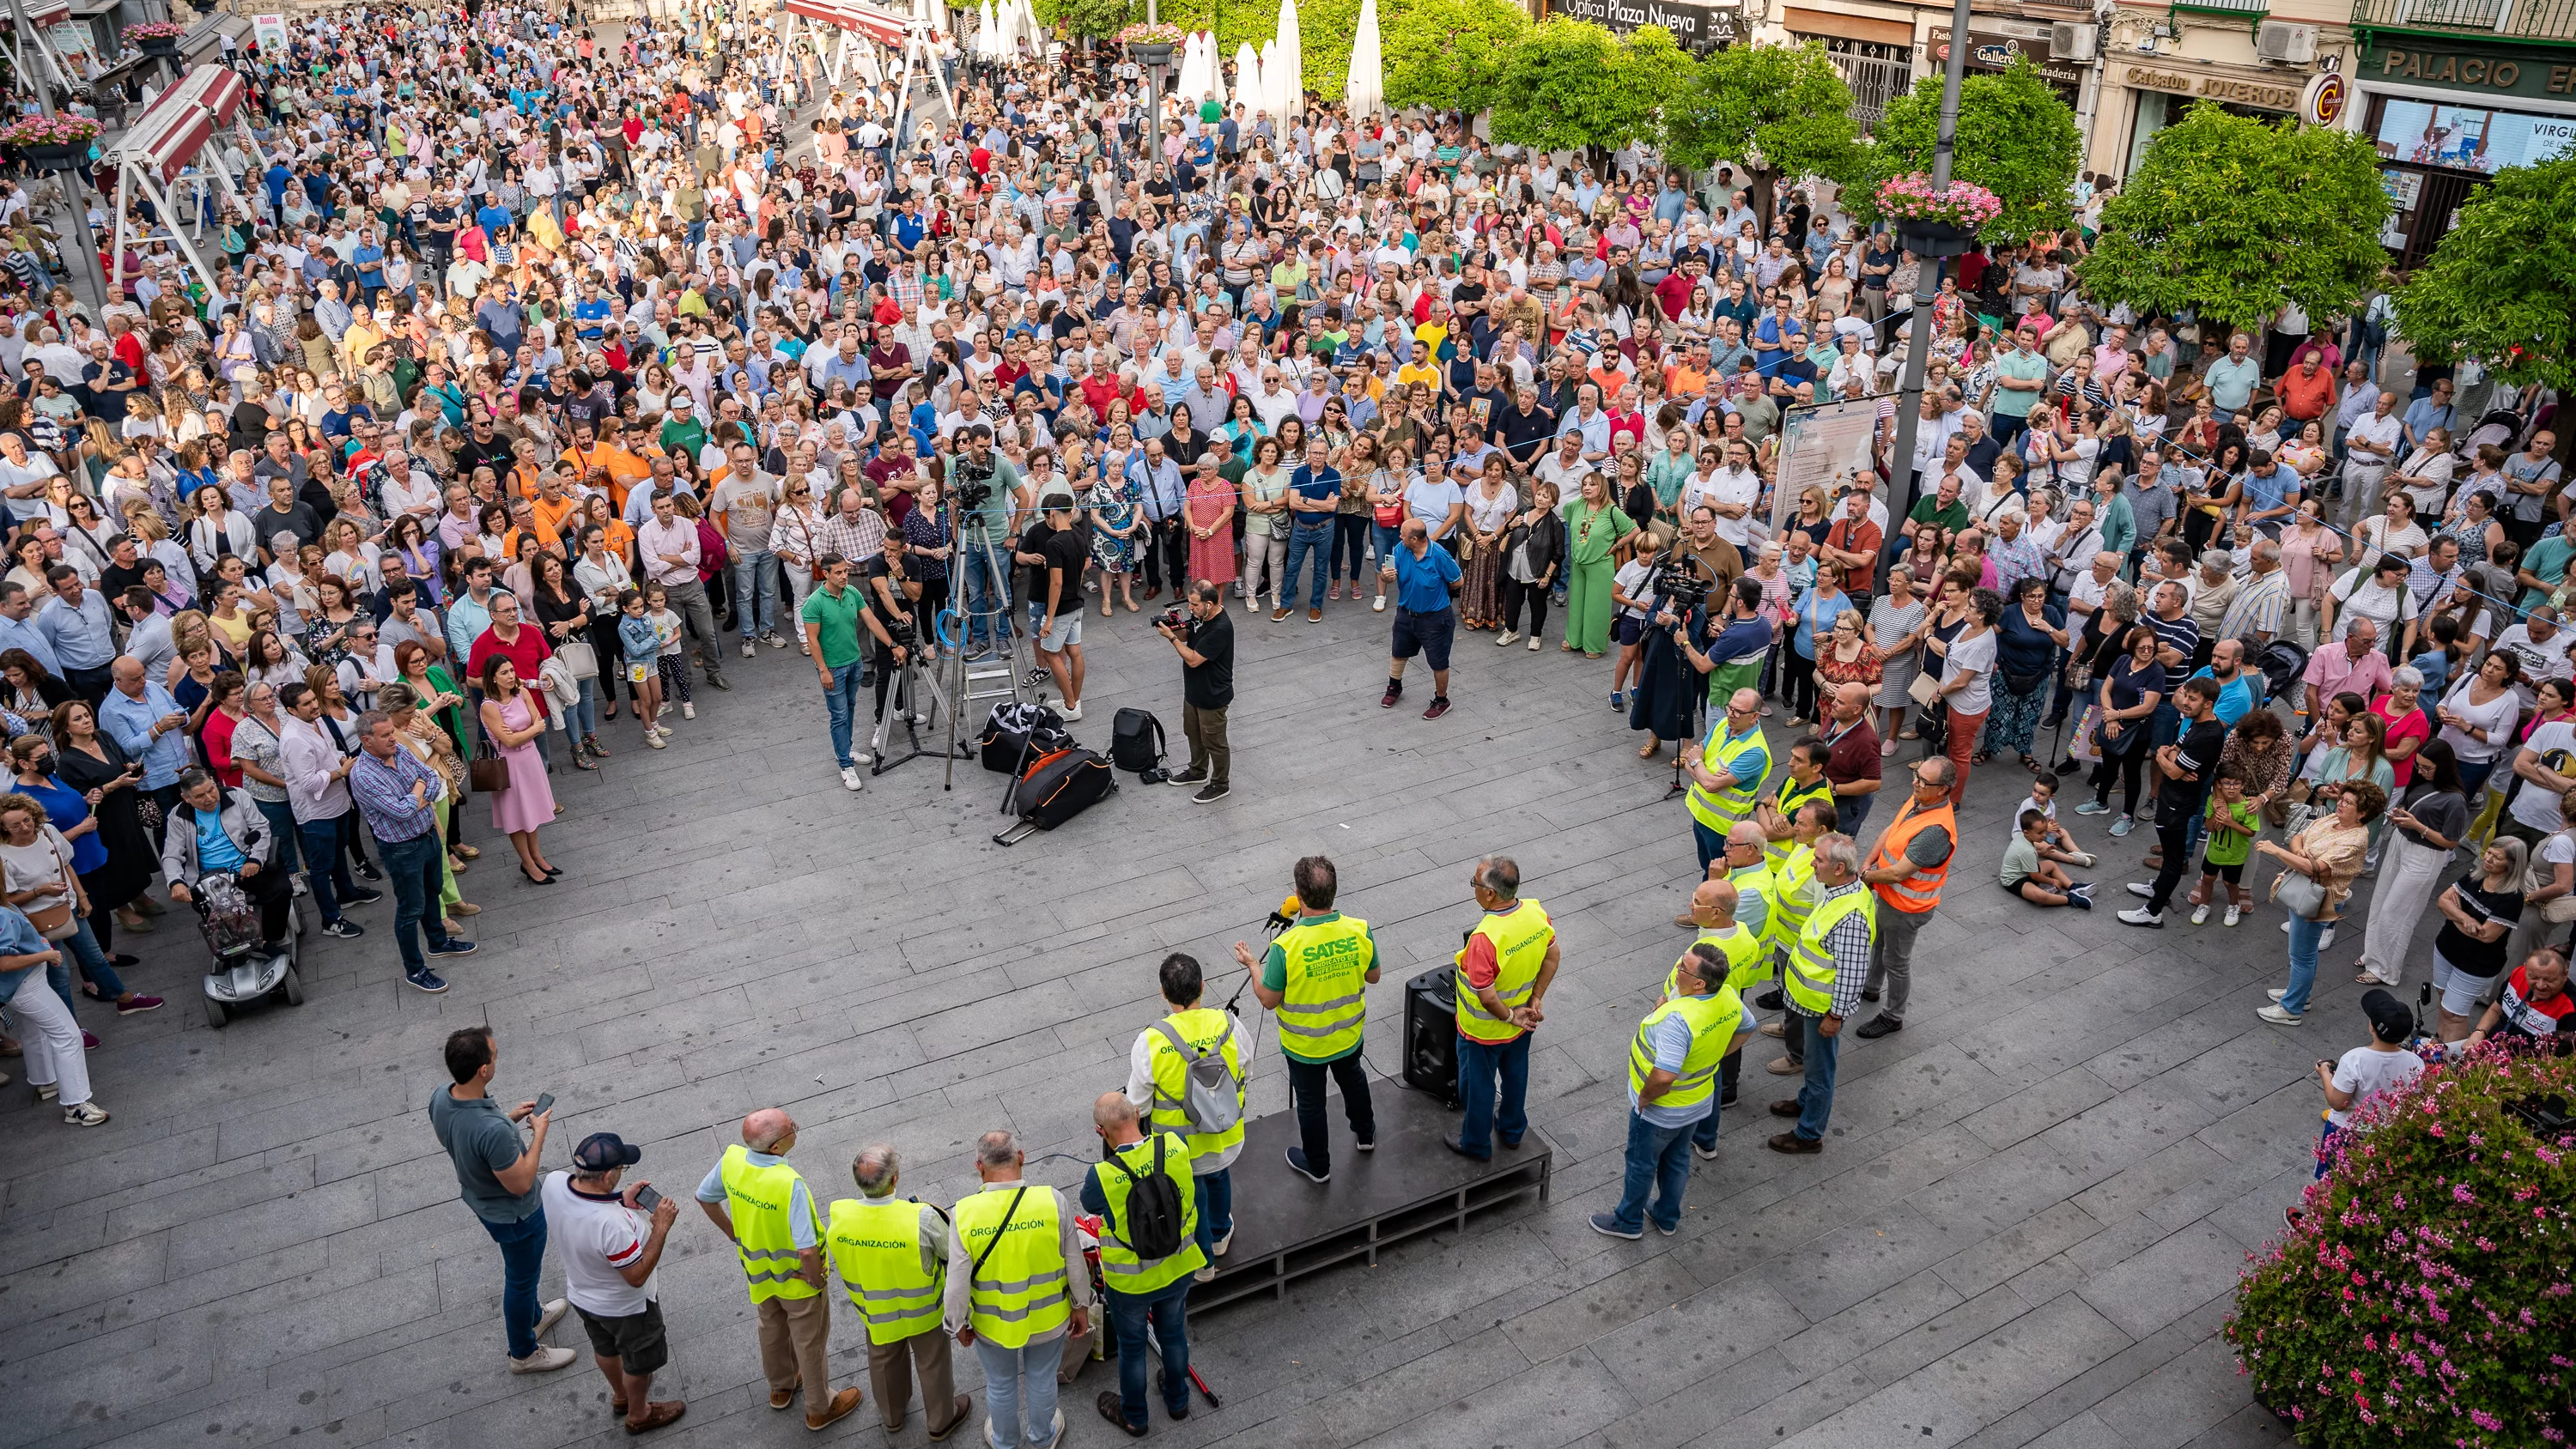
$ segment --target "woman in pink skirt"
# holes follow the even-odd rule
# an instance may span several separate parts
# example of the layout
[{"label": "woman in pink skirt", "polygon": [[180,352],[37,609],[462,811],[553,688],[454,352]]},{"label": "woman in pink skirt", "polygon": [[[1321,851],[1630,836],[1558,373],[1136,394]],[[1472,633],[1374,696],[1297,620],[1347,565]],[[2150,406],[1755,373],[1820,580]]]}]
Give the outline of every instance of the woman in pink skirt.
[{"label": "woman in pink skirt", "polygon": [[1192,580],[1204,580],[1223,585],[1237,578],[1233,521],[1238,490],[1211,466],[1202,464],[1187,491],[1186,522],[1190,535],[1188,567]]},{"label": "woman in pink skirt", "polygon": [[496,655],[485,662],[481,724],[508,767],[508,786],[493,794],[492,828],[508,834],[525,876],[534,884],[550,886],[561,872],[546,862],[538,845],[538,829],[553,820],[556,810],[544,761],[535,741],[546,725],[510,659]]}]

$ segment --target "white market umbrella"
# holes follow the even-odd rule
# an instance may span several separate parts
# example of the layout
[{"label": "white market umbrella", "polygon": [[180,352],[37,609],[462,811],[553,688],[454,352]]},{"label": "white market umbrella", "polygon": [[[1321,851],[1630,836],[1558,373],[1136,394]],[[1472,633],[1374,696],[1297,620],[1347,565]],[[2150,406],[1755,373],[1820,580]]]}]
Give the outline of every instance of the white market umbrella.
[{"label": "white market umbrella", "polygon": [[999,51],[996,13],[992,0],[981,0],[975,47],[976,54],[988,60],[998,59]]},{"label": "white market umbrella", "polygon": [[1016,34],[1034,55],[1043,58],[1047,44],[1045,32],[1028,0],[1017,0],[1018,18],[1014,28]]},{"label": "white market umbrella", "polygon": [[1202,74],[1203,48],[1199,34],[1185,34],[1177,82],[1180,92],[1186,97],[1195,99],[1204,83]]},{"label": "white market umbrella", "polygon": [[1201,33],[1201,81],[1203,95],[1212,95],[1221,107],[1226,104],[1227,92],[1222,73],[1222,59],[1217,40],[1213,33]]},{"label": "white market umbrella", "polygon": [[1260,59],[1249,42],[1239,44],[1235,60],[1237,71],[1234,96],[1255,111],[1266,111],[1262,81],[1262,71]]},{"label": "white market umbrella", "polygon": [[1256,111],[1276,118],[1282,116],[1278,103],[1283,65],[1276,37],[1263,43],[1261,51],[1261,70],[1262,84],[1256,104]]},{"label": "white market umbrella", "polygon": [[1358,19],[1345,96],[1347,106],[1354,120],[1381,113],[1384,109],[1381,45],[1377,0],[1363,0]]},{"label": "white market umbrella", "polygon": [[1281,74],[1274,76],[1265,70],[1265,78],[1277,86],[1276,99],[1279,115],[1283,118],[1294,116],[1302,109],[1302,46],[1295,0],[1282,0],[1277,37],[1282,65]]}]

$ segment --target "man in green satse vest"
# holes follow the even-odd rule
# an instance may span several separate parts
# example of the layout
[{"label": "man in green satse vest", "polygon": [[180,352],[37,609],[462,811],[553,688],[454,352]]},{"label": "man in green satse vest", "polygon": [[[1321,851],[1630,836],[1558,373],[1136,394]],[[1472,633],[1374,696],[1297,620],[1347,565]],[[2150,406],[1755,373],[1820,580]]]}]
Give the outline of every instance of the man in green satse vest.
[{"label": "man in green satse vest", "polygon": [[[1291,1169],[1319,1184],[1330,1179],[1330,1157],[1325,1108],[1327,1078],[1343,1092],[1348,1120],[1360,1152],[1374,1151],[1377,1130],[1360,1051],[1365,1024],[1364,989],[1379,980],[1380,970],[1368,922],[1336,912],[1337,874],[1330,859],[1317,855],[1300,858],[1293,869],[1297,920],[1269,946],[1253,990],[1263,1006],[1277,1014],[1301,1144],[1286,1151]],[[1257,965],[1249,946],[1238,940],[1233,948],[1237,962],[1249,970]]]},{"label": "man in green satse vest", "polygon": [[[1149,1328],[1160,1353],[1165,1407],[1172,1420],[1186,1419],[1191,1405],[1185,1300],[1198,1272],[1208,1261],[1197,1240],[1197,1208],[1191,1185],[1191,1148],[1179,1134],[1168,1131],[1145,1133],[1137,1106],[1115,1090],[1095,1100],[1094,1126],[1104,1145],[1104,1161],[1089,1168],[1079,1195],[1082,1208],[1102,1218],[1099,1249],[1107,1311],[1119,1365],[1119,1390],[1101,1392],[1094,1403],[1101,1416],[1134,1438],[1148,1431]],[[1131,1211],[1146,1180],[1168,1176],[1176,1186],[1179,1218],[1176,1249],[1159,1255],[1142,1243]]]}]

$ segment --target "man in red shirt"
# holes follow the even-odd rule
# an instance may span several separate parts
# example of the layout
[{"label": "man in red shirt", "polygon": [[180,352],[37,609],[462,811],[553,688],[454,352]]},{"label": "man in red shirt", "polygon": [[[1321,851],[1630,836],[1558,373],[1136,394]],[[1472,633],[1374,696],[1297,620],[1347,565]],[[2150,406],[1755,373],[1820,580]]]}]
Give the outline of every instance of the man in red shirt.
[{"label": "man in red shirt", "polygon": [[[505,588],[495,588],[489,597],[490,625],[473,643],[468,661],[469,687],[479,693],[486,663],[495,657],[510,659],[526,689],[528,700],[540,718],[548,717],[548,699],[538,684],[538,667],[555,652],[546,641],[544,630],[521,622],[519,601],[515,593]],[[547,753],[548,733],[539,733],[538,742],[541,753]],[[576,768],[596,768],[576,757]]]},{"label": "man in red shirt", "polygon": [[1668,321],[1677,321],[1685,309],[1694,289],[1704,277],[1706,270],[1704,260],[1695,255],[1685,259],[1681,268],[1667,274],[1654,288],[1656,298]]},{"label": "man in red shirt", "polygon": [[2576,1042],[2576,999],[2566,992],[2568,961],[2563,946],[2542,946],[2511,973],[2499,1001],[2490,1005],[2478,1026],[2468,1035],[2467,1042],[2474,1046],[2495,1035],[2510,1036],[2560,1051],[2570,1050],[2569,1043]]},{"label": "man in red shirt", "polygon": [[1450,1150],[1480,1161],[1491,1157],[1497,1133],[1506,1148],[1517,1148],[1528,1128],[1525,1110],[1530,1029],[1543,1019],[1542,1001],[1560,964],[1560,948],[1550,919],[1538,902],[1519,899],[1520,876],[1514,860],[1494,855],[1478,861],[1470,878],[1473,897],[1484,913],[1457,957],[1458,1087],[1466,1109],[1458,1137],[1442,1139]]},{"label": "man in red shirt", "polygon": [[2335,406],[2335,374],[2323,365],[2322,352],[2310,352],[2304,361],[2293,364],[2276,385],[2278,398],[2287,416],[2301,423],[2320,420]]}]

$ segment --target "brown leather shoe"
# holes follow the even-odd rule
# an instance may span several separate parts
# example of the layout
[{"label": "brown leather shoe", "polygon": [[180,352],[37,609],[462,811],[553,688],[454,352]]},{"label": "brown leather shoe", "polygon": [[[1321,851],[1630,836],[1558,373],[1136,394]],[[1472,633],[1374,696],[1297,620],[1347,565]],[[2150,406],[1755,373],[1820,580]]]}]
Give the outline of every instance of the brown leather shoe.
[{"label": "brown leather shoe", "polygon": [[1307,617],[1309,623],[1321,622],[1324,616],[1323,611],[1318,608],[1309,609]]},{"label": "brown leather shoe", "polygon": [[1769,1104],[1769,1111],[1772,1116],[1793,1119],[1800,1114],[1800,1105],[1797,1098],[1775,1100]]},{"label": "brown leather shoe", "polygon": [[818,1419],[809,1414],[804,1425],[811,1431],[819,1431],[855,1411],[863,1401],[862,1391],[855,1384],[842,1389],[832,1399],[824,1416]]},{"label": "brown leather shoe", "polygon": [[934,1441],[943,1439],[966,1421],[971,1409],[972,1401],[969,1395],[961,1394],[955,1397],[953,1416],[945,1426],[927,1429],[928,1438]]},{"label": "brown leather shoe", "polygon": [[775,1411],[782,1411],[794,1404],[797,1388],[791,1388],[787,1390],[773,1390],[768,1397],[768,1406]]},{"label": "brown leather shoe", "polygon": [[1794,1132],[1784,1132],[1769,1138],[1767,1144],[1771,1150],[1791,1155],[1813,1155],[1821,1152],[1822,1144],[1820,1139],[1804,1139]]},{"label": "brown leather shoe", "polygon": [[631,1436],[644,1434],[678,1421],[685,1414],[685,1402],[676,1401],[657,1401],[648,1403],[646,1416],[641,1420],[628,1419],[624,1423],[625,1432]]}]

